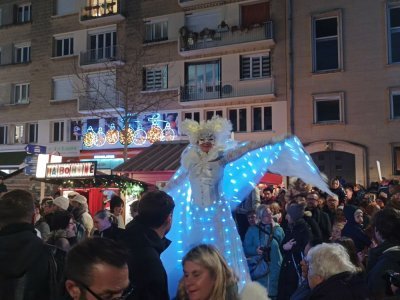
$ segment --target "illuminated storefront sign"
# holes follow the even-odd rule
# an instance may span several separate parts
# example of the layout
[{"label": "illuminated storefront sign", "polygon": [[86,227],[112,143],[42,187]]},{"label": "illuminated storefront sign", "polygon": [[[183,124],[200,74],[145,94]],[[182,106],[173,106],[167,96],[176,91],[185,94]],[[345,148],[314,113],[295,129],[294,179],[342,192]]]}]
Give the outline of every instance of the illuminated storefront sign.
[{"label": "illuminated storefront sign", "polygon": [[66,178],[89,177],[94,177],[96,170],[96,162],[92,162],[74,163],[51,163],[47,164],[46,169],[46,178]]}]

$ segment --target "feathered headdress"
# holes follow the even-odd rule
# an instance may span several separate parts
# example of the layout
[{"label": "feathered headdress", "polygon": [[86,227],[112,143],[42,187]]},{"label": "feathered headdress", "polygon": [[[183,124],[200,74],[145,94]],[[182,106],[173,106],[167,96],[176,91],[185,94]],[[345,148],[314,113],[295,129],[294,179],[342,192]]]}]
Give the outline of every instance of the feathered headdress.
[{"label": "feathered headdress", "polygon": [[229,138],[232,130],[232,125],[230,121],[226,119],[216,116],[211,119],[205,122],[203,121],[199,123],[190,119],[185,119],[181,124],[180,128],[182,133],[188,135],[191,144],[197,144],[200,134],[209,133],[213,134],[215,136],[215,140],[217,145],[221,145],[226,142]]}]

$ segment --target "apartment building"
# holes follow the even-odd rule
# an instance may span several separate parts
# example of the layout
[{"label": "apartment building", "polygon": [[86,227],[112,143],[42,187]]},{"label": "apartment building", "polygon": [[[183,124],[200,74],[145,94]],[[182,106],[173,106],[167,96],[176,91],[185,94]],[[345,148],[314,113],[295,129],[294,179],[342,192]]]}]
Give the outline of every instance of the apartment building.
[{"label": "apartment building", "polygon": [[346,181],[367,184],[373,181],[379,181],[378,160],[382,177],[391,178],[400,176],[400,98],[398,94],[400,82],[399,47],[400,1],[376,1],[372,0],[360,1],[290,1],[288,15],[292,16],[291,28],[293,32],[291,38],[293,58],[291,69],[294,80],[292,92],[288,102],[291,106],[292,114],[291,130],[305,143],[315,162],[328,177],[342,176]]},{"label": "apartment building", "polygon": [[[364,184],[378,180],[378,160],[382,176],[390,178],[400,174],[400,107],[397,44],[400,4],[396,1],[338,1],[250,0],[242,1],[180,0],[68,0],[0,1],[0,170],[10,170],[24,166],[22,161],[10,161],[10,151],[20,160],[28,143],[46,146],[48,154],[55,151],[63,155],[65,160],[93,159],[101,155],[107,168],[121,162],[124,145],[128,144],[128,156],[133,156],[156,140],[186,139],[179,133],[179,123],[187,117],[200,121],[219,115],[232,120],[236,140],[266,139],[291,132],[298,135],[322,171],[330,177],[341,176],[347,180]],[[127,101],[155,102],[138,116]],[[130,134],[121,140],[123,129]],[[96,95],[100,92],[104,98],[101,102]]]}]

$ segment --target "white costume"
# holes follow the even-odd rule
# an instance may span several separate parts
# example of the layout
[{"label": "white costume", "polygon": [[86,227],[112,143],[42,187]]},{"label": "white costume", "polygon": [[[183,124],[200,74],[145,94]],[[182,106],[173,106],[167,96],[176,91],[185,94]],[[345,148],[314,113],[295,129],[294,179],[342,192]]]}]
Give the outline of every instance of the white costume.
[{"label": "white costume", "polygon": [[[166,187],[165,191],[173,197],[175,204],[172,227],[167,237],[173,242],[161,256],[168,275],[170,294],[174,297],[179,280],[183,276],[181,261],[183,256],[193,247],[201,243],[206,243],[215,245],[239,278],[239,290],[241,290],[246,282],[250,281],[247,264],[238,232],[231,213],[231,202],[240,203],[251,191],[267,170],[283,175],[300,177],[306,182],[314,185],[328,192],[329,190],[316,167],[296,137],[292,137],[275,142],[270,141],[262,141],[237,144],[227,139],[230,133],[230,124],[228,120],[218,118],[201,124],[188,120],[182,123],[184,132],[190,136],[191,143],[182,155],[181,166]],[[215,146],[207,153],[202,151],[197,142],[202,130],[210,131],[214,134],[216,141]]]}]

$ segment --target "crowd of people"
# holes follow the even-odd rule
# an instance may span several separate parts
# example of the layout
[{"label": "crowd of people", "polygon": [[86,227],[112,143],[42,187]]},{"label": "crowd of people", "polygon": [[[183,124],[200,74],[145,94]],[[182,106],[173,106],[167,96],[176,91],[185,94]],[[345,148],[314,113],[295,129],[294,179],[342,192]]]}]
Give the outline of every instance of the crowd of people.
[{"label": "crowd of people", "polygon": [[[294,187],[287,190],[277,187],[268,187],[246,199],[252,203],[247,213],[248,221],[242,241],[252,279],[261,285],[253,287],[249,283],[239,292],[238,277],[215,246],[207,244],[201,244],[194,247],[182,258],[182,275],[174,298],[178,300],[209,299],[323,299],[398,299],[400,293],[400,185],[395,181],[367,189],[346,184],[344,188],[336,178],[331,184],[332,195],[325,194],[310,186],[298,181]],[[4,194],[0,199],[0,299],[170,299],[166,273],[160,256],[170,243],[166,236],[171,227],[175,203],[169,195],[162,191],[147,192],[131,206],[133,220],[125,226],[117,221],[123,207],[123,201],[116,195],[111,200],[111,210],[103,209],[93,214],[93,220],[87,209],[87,201],[85,197],[74,192],[66,197],[46,198],[36,202],[30,192],[23,190],[13,190]],[[243,204],[237,208],[243,214]]]},{"label": "crowd of people", "polygon": [[[368,189],[358,184],[342,183],[340,179],[334,178],[330,183],[331,195],[299,181],[287,190],[279,186],[266,186],[244,200],[234,213],[240,232],[246,232],[242,236],[243,244],[252,278],[267,288],[270,298],[298,300],[303,299],[367,299],[400,299],[400,183],[395,180],[372,183]],[[247,207],[248,224],[242,223],[243,207]],[[258,199],[254,200],[254,194],[259,195]]]}]

